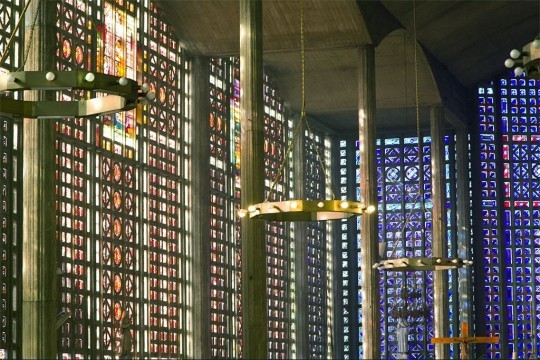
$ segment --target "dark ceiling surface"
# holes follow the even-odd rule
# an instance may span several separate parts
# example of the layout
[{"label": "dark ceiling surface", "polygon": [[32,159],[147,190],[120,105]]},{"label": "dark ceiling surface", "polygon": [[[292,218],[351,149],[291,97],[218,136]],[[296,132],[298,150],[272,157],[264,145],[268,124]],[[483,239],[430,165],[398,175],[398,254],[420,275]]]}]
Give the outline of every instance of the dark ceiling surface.
[{"label": "dark ceiling surface", "polygon": [[[442,0],[416,1],[416,37],[423,48],[417,48],[416,62],[414,54],[414,14],[412,1],[305,0],[306,92],[307,114],[334,132],[341,133],[357,130],[358,98],[357,50],[359,46],[372,43],[376,45],[377,124],[380,131],[415,129],[415,97],[416,91],[415,70],[418,69],[418,96],[421,107],[444,103],[454,118],[466,122],[467,98],[474,90],[474,86],[504,71],[503,63],[511,49],[518,48],[533,40],[540,30],[539,1],[448,1]],[[159,0],[157,5],[164,10],[183,46],[193,55],[218,56],[230,56],[239,54],[239,4],[237,0]],[[265,70],[270,76],[275,87],[293,113],[300,109],[300,2],[295,0],[263,0],[263,41]],[[422,118],[422,127],[427,126],[427,120]]]}]

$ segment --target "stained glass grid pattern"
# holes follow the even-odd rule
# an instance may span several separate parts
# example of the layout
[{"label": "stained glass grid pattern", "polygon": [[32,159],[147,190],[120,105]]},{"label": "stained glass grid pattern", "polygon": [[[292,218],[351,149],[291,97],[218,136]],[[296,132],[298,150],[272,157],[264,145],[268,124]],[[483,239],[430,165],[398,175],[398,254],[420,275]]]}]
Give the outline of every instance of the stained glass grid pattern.
[{"label": "stained glass grid pattern", "polygon": [[[141,194],[141,214],[148,214],[139,226],[139,230],[144,234],[141,257],[146,267],[142,269],[146,276],[143,289],[144,335],[144,352],[148,351],[150,356],[175,358],[187,355],[186,333],[187,334],[186,316],[188,309],[186,286],[190,281],[184,264],[190,253],[185,236],[187,228],[185,218],[188,211],[186,207],[186,196],[183,186],[185,178],[183,164],[189,163],[189,148],[185,138],[189,137],[184,99],[188,98],[188,90],[184,81],[189,75],[189,71],[178,43],[173,37],[170,27],[160,16],[152,2],[149,7],[144,7],[140,9],[143,18],[147,18],[149,22],[143,22],[142,47],[142,82],[149,83],[157,95],[155,102],[141,113],[141,124],[137,124],[138,140],[138,160],[147,166],[140,169],[142,180],[138,185],[138,189]],[[131,136],[128,127],[125,137]],[[124,119],[129,126],[129,117]]]},{"label": "stained glass grid pattern", "polygon": [[[336,318],[335,323],[339,334],[335,344],[341,346],[337,351],[338,356],[342,355],[344,359],[359,358],[357,353],[358,345],[358,340],[356,335],[360,329],[357,321],[358,311],[356,307],[356,290],[358,286],[358,267],[356,243],[356,216],[339,222],[338,228],[339,238],[339,247],[335,248],[336,256],[336,274],[340,275],[336,284],[335,310]],[[354,187],[350,186],[355,180],[354,141],[340,140],[337,148],[339,163],[338,168],[339,196],[342,200],[354,198]]]},{"label": "stained glass grid pattern", "polygon": [[[295,225],[291,223],[289,226],[290,235],[289,248],[290,253],[289,270],[289,302],[290,306],[289,317],[289,327],[290,331],[289,336],[290,341],[289,356],[291,358],[297,358],[297,330],[296,326],[297,322],[297,310],[296,305],[297,297],[295,281],[297,278],[297,272],[295,260],[296,259],[295,236]],[[293,157],[293,153],[291,152],[288,159],[289,168],[288,177],[289,184],[294,184],[295,175]],[[288,127],[287,132],[289,140],[294,137],[294,129],[296,129],[296,123],[292,117],[289,117],[287,121]],[[294,186],[290,185],[288,191],[289,199],[296,199]]]},{"label": "stained glass grid pattern", "polygon": [[[332,275],[327,274],[326,259],[326,242],[331,240],[328,236],[325,222],[312,222],[307,225],[307,275],[308,309],[307,313],[308,337],[308,358],[322,359],[327,357],[327,339],[328,333],[326,291],[326,279]],[[306,199],[313,200],[325,198],[326,192],[325,178],[321,164],[325,159],[317,159],[316,146],[321,156],[325,156],[325,139],[323,135],[315,131],[311,132],[305,131],[303,138],[304,144],[305,188]]]},{"label": "stained glass grid pattern", "polygon": [[231,217],[231,213],[238,204],[238,200],[234,198],[233,190],[235,183],[233,157],[230,144],[231,136],[234,136],[234,127],[231,130],[231,122],[234,126],[234,115],[230,115],[232,101],[234,106],[233,59],[212,59],[210,66],[210,205],[210,242],[211,246],[210,273],[210,307],[211,353],[211,357],[233,357],[236,352],[236,330],[237,324],[236,293],[240,290],[235,275],[237,268],[236,226],[235,221],[236,217]]},{"label": "stained glass grid pattern", "polygon": [[[430,138],[422,138],[420,145],[416,137],[380,139],[379,167],[381,172],[378,176],[381,182],[379,192],[384,204],[379,210],[380,225],[384,230],[381,241],[387,242],[386,257],[396,257],[431,256],[431,209],[430,142]],[[392,313],[392,309],[397,309],[401,306],[408,310],[420,309],[426,301],[430,306],[433,302],[432,285],[433,277],[431,272],[411,272],[406,274],[399,272],[387,272],[381,274],[385,287],[381,298],[385,301],[386,306],[382,308],[381,318],[386,320],[384,335],[381,340],[386,344],[384,357],[395,357],[397,352],[396,326],[398,315]],[[433,346],[428,344],[429,340],[433,335],[433,326],[429,318],[420,316],[409,319],[409,351],[412,358],[428,358],[428,353],[433,351]],[[423,302],[412,301],[401,293],[406,289],[411,289],[420,292]],[[405,296],[407,304],[402,303]]]},{"label": "stained glass grid pattern", "polygon": [[[444,176],[445,180],[444,189],[445,195],[444,199],[446,208],[446,221],[447,229],[446,233],[447,249],[447,257],[458,256],[457,236],[457,217],[456,204],[457,196],[456,192],[457,186],[457,182],[456,139],[455,134],[444,136]],[[459,316],[458,271],[456,270],[447,271],[448,278],[449,318],[449,337],[459,336],[460,333]],[[450,344],[450,356],[452,357],[460,351],[460,347],[455,344]]]},{"label": "stained glass grid pattern", "polygon": [[1,190],[0,197],[2,206],[0,210],[1,225],[0,232],[1,236],[0,249],[1,254],[0,269],[1,300],[0,315],[0,358],[20,358],[21,325],[18,320],[21,316],[21,266],[22,260],[21,255],[22,241],[21,218],[20,213],[22,209],[22,186],[21,182],[22,176],[22,140],[21,121],[13,119],[0,118],[0,136],[2,140],[0,144],[0,151],[2,159],[1,166],[0,186]]},{"label": "stained glass grid pattern", "polygon": [[235,293],[235,307],[237,315],[237,320],[235,325],[238,338],[236,349],[238,356],[242,357],[242,336],[243,330],[242,313],[242,274],[241,270],[242,264],[241,260],[242,256],[241,251],[241,219],[237,216],[237,212],[240,207],[241,186],[240,183],[240,166],[240,94],[240,66],[239,59],[235,57],[231,72],[233,75],[233,95],[230,102],[231,108],[231,113],[230,120],[232,131],[230,135],[230,142],[231,152],[234,156],[232,161],[232,165],[234,169],[234,183],[232,191],[235,200],[229,216],[236,220],[234,229],[235,251],[235,263],[236,269],[234,276],[237,285]]},{"label": "stained glass grid pattern", "polygon": [[[21,13],[24,2],[19,0],[10,1],[10,0],[0,2],[0,54],[4,54],[7,45]],[[24,34],[24,30],[20,28],[18,32],[14,37],[13,42],[4,62],[0,67],[12,70],[17,69],[20,65],[20,60],[22,55]]]},{"label": "stained glass grid pattern", "polygon": [[[505,329],[501,323],[505,309],[503,284],[504,284],[502,261],[500,255],[503,248],[500,240],[502,229],[500,219],[500,199],[501,189],[499,175],[499,164],[501,160],[496,139],[499,133],[499,124],[496,109],[496,102],[495,87],[493,83],[478,89],[479,130],[480,144],[479,154],[480,166],[479,174],[481,190],[479,195],[482,218],[481,232],[483,247],[483,260],[481,272],[475,272],[478,279],[485,278],[482,280],[484,296],[480,302],[485,306],[486,314],[482,322],[488,334],[500,336],[505,339]],[[491,358],[504,358],[506,354],[499,344],[490,344],[486,346],[488,354]]]},{"label": "stained glass grid pattern", "polygon": [[[99,209],[95,209],[95,221],[103,225],[96,245],[100,255],[95,273],[95,278],[100,280],[100,284],[95,286],[98,293],[96,301],[96,308],[100,310],[97,320],[100,325],[100,332],[97,343],[92,346],[102,350],[104,356],[112,356],[119,345],[116,332],[124,310],[130,315],[130,321],[137,323],[137,319],[141,318],[140,305],[137,300],[142,298],[140,293],[142,289],[137,272],[140,258],[140,248],[137,243],[134,226],[136,221],[135,214],[135,169],[133,164],[126,164],[121,156],[104,153],[95,157],[96,162],[100,167],[100,172],[94,174],[94,183],[99,184],[95,188],[95,202],[101,205]],[[134,351],[141,352],[138,332],[135,332]]]},{"label": "stained glass grid pattern", "polygon": [[[56,123],[58,135],[56,145],[57,186],[56,186],[58,230],[60,239],[59,260],[61,272],[58,283],[59,307],[71,315],[60,329],[58,337],[60,357],[64,358],[92,356],[97,356],[96,350],[89,353],[89,349],[102,349],[96,345],[99,311],[95,308],[98,301],[94,294],[96,283],[100,284],[97,267],[92,264],[92,260],[101,255],[96,243],[103,226],[112,227],[111,223],[104,225],[94,222],[96,214],[91,205],[94,200],[93,172],[96,165],[91,143],[91,139],[94,129],[90,120],[78,119],[64,119]],[[65,71],[80,69],[89,69],[95,56],[93,49],[95,43],[90,34],[92,19],[88,14],[97,11],[97,7],[81,2],[57,2],[56,65],[57,69]],[[85,93],[65,91],[59,95],[59,100],[67,101],[84,99]],[[103,338],[112,350],[113,335],[110,327],[103,332]]]},{"label": "stained glass grid pattern", "polygon": [[[240,218],[236,215],[240,204],[240,93],[239,63],[238,58],[211,59],[210,70],[210,149],[211,255],[211,355],[217,357],[241,356],[242,348],[242,323]],[[289,354],[289,330],[290,326],[289,313],[290,303],[288,274],[289,270],[289,228],[286,224],[272,223],[266,225],[268,320],[268,358],[287,358]],[[265,190],[267,196],[273,180],[285,155],[285,148],[287,141],[288,124],[283,102],[272,87],[269,77],[265,76],[264,89],[265,137],[264,144],[266,177],[265,182]],[[287,180],[290,174],[286,166],[270,196],[271,200],[283,199],[288,192]]]},{"label": "stained glass grid pattern", "polygon": [[[429,137],[423,137],[420,145],[417,137],[404,137],[377,138],[376,147],[378,193],[379,242],[386,242],[386,257],[406,257],[431,256],[431,214],[432,204],[431,199],[430,146],[431,141]],[[399,315],[395,312],[401,307],[405,307],[402,292],[406,285],[421,296],[417,299],[407,296],[407,309],[423,310],[426,303],[430,315],[409,317],[409,358],[428,358],[433,356],[434,347],[428,342],[433,335],[432,313],[433,293],[432,285],[433,279],[432,272],[409,272],[405,274],[398,272],[382,272],[380,277],[381,305],[381,329],[382,333],[381,350],[383,357],[394,358],[397,354],[396,322]],[[455,211],[452,204],[455,198],[455,141],[453,136],[445,136],[445,156],[446,198],[449,253],[456,233]],[[457,320],[453,314],[457,313],[457,303],[450,292],[450,308],[451,334],[456,328]],[[357,250],[357,267],[360,262],[360,237],[358,231],[361,222],[357,218],[355,231],[358,237]],[[361,304],[361,290],[357,291],[357,301],[359,325],[362,317]],[[361,328],[355,330],[359,340],[359,354],[363,353]],[[359,184],[359,155],[356,149],[356,184]],[[457,286],[455,275],[450,281],[451,286]],[[361,268],[358,274],[358,284],[361,284]],[[356,198],[360,196],[358,187],[356,187]],[[346,160],[340,168],[345,167]],[[354,148],[358,149],[358,141]],[[352,161],[350,154],[348,160]]]},{"label": "stained glass grid pattern", "polygon": [[[266,237],[267,266],[268,328],[268,356],[272,359],[282,359],[289,358],[289,294],[289,226],[286,222],[270,222],[265,225]],[[287,180],[289,176],[288,166],[285,166],[276,182],[275,188],[271,190],[272,185],[278,174],[280,167],[284,162],[288,139],[287,128],[287,116],[283,103],[272,86],[269,77],[265,75],[264,90],[265,135],[264,139],[265,167],[265,198],[270,193],[270,201],[281,201],[286,199],[288,194]]]},{"label": "stained glass grid pattern", "polygon": [[[22,259],[21,255],[22,245],[21,217],[22,205],[22,124],[20,120],[0,117],[0,151],[1,157],[0,196],[1,204],[0,213],[1,223],[0,232],[1,236],[0,249],[0,283],[1,287],[0,300],[0,358],[20,358],[21,325],[19,320],[21,316],[21,283]],[[4,53],[7,44],[22,10],[23,2],[19,1],[1,0],[0,5],[0,53]],[[14,70],[21,66],[21,59],[23,48],[24,29],[21,28],[14,37],[13,43],[4,63],[0,65],[1,70]]]},{"label": "stained glass grid pattern", "polygon": [[487,345],[487,358],[505,358],[516,352],[518,357],[528,357],[539,352],[532,345],[538,343],[538,336],[531,324],[538,323],[540,311],[538,285],[540,281],[538,232],[540,210],[539,171],[539,166],[538,103],[540,99],[539,82],[512,75],[478,87],[479,140],[480,144],[478,154],[481,166],[476,175],[480,189],[476,200],[482,214],[482,221],[477,227],[476,237],[481,238],[483,257],[482,267],[477,272],[477,283],[482,282],[485,296],[479,301],[485,312],[485,317],[477,323],[490,335],[499,335],[507,347],[497,344]]},{"label": "stained glass grid pattern", "polygon": [[[328,359],[333,357],[334,352],[333,348],[334,344],[333,338],[334,334],[334,305],[334,287],[334,229],[335,225],[334,222],[326,222],[325,264],[326,277],[324,284],[326,295],[325,294],[326,304],[326,358]],[[324,163],[328,166],[326,176],[329,180],[330,184],[325,188],[326,198],[331,198],[335,195],[332,189],[334,182],[331,172],[334,167],[332,160],[333,146],[333,142],[329,137],[325,137],[324,142],[324,146],[322,154]]]},{"label": "stained glass grid pattern", "polygon": [[500,254],[506,281],[501,290],[506,294],[505,299],[507,309],[506,318],[501,326],[507,326],[507,339],[510,352],[517,352],[518,357],[530,357],[538,353],[538,344],[533,350],[533,335],[538,343],[538,332],[531,328],[533,322],[538,324],[540,306],[539,302],[540,298],[540,240],[540,137],[539,133],[538,104],[540,97],[539,82],[521,77],[520,78],[500,79],[499,84],[499,100],[500,128],[502,151],[502,196],[502,231],[503,250]]},{"label": "stained glass grid pattern", "polygon": [[[153,106],[95,119],[65,119],[57,122],[57,211],[59,224],[61,275],[59,275],[60,307],[72,314],[60,330],[59,345],[61,358],[113,358],[120,350],[120,323],[124,310],[127,315],[132,356],[151,357],[184,357],[187,350],[185,338],[185,285],[189,280],[183,270],[183,262],[189,251],[185,241],[185,201],[180,184],[185,183],[179,152],[190,154],[181,134],[186,120],[182,108],[187,89],[182,86],[186,70],[179,46],[156,9],[147,2],[119,0],[99,2],[68,1],[57,4],[57,68],[63,70],[83,69],[103,71],[149,83],[159,96]],[[60,95],[59,100],[84,99],[89,94],[66,91]]]}]

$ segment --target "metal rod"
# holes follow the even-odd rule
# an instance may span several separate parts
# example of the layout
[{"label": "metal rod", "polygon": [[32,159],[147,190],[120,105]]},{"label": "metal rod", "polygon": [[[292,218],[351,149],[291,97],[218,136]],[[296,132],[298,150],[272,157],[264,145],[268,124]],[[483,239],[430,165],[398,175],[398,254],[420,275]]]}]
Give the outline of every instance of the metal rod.
[{"label": "metal rod", "polygon": [[16,25],[10,37],[2,55],[0,59],[0,67],[4,63],[5,59],[14,40],[15,36],[23,21],[26,12],[33,0],[29,0],[26,4]]}]

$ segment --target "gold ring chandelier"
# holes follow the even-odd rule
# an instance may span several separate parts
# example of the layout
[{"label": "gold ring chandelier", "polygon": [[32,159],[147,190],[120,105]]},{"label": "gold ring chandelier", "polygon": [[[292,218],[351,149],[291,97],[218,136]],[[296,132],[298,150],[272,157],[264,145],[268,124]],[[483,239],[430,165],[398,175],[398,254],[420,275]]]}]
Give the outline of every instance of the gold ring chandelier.
[{"label": "gold ring chandelier", "polygon": [[[251,205],[246,209],[240,209],[238,212],[239,217],[245,217],[249,215],[249,218],[270,221],[319,221],[343,219],[353,216],[358,216],[365,212],[372,213],[376,210],[375,206],[347,200],[336,200],[329,180],[328,185],[332,193],[333,200],[315,200],[299,199],[284,201],[268,202],[270,197],[284,168],[290,153],[301,129],[302,123],[305,123],[311,139],[312,135],[311,129],[307,120],[305,108],[305,57],[304,34],[304,0],[301,5],[301,85],[302,107],[300,120],[295,130],[293,138],[285,154],[284,159],[274,179],[267,197],[265,201],[261,203]],[[317,144],[314,144],[315,151],[323,173],[324,178],[328,181],[325,166],[318,148]]]},{"label": "gold ring chandelier", "polygon": [[[134,108],[140,103],[155,99],[155,94],[147,84],[138,85],[136,81],[123,77],[86,71],[76,70],[72,71],[18,71],[7,73],[0,73],[0,115],[14,117],[41,118],[87,117],[113,113],[130,110]],[[40,91],[83,90],[88,91],[95,97],[74,101],[67,101],[41,100],[35,101],[23,100],[22,92],[30,90]],[[28,0],[7,43],[3,53],[0,57],[0,66],[3,65],[32,0]],[[32,41],[39,10],[39,3],[34,15],[28,42],[24,56],[22,68],[26,62],[29,48]],[[43,94],[42,98],[53,98],[52,94]],[[13,96],[13,93],[21,93],[20,96]]]},{"label": "gold ring chandelier", "polygon": [[[23,71],[0,74],[0,115],[33,118],[87,117],[130,110],[136,107],[141,101],[155,99],[155,93],[150,91],[147,84],[139,86],[136,81],[122,77],[85,71]],[[28,90],[57,91],[66,89],[73,90],[85,90],[106,95],[87,99],[83,99],[76,101],[31,101],[15,99],[7,96],[12,92]]]}]

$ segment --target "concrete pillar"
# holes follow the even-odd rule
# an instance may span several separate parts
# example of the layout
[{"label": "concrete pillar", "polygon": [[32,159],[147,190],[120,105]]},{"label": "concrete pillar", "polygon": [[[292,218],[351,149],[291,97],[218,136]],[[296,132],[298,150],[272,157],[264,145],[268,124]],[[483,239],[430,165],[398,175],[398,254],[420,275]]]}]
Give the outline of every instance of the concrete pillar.
[{"label": "concrete pillar", "polygon": [[[359,60],[358,64],[359,80],[359,131],[360,153],[360,189],[361,203],[368,205],[377,205],[376,150],[376,130],[375,119],[376,101],[374,45],[366,45],[359,48],[358,54]],[[377,359],[381,358],[380,345],[380,306],[379,302],[380,296],[378,282],[378,271],[372,268],[373,264],[377,262],[378,246],[378,236],[377,213],[369,214],[363,214],[360,229],[361,239],[362,307],[363,353],[365,359]]]},{"label": "concrete pillar", "polygon": [[[293,280],[295,284],[295,300],[296,316],[295,320],[296,336],[296,359],[308,359],[308,285],[307,278],[308,272],[307,259],[308,255],[307,248],[307,240],[308,234],[307,230],[308,222],[294,222],[294,231],[295,257],[295,279]],[[303,123],[293,149],[294,179],[293,190],[294,188],[294,198],[299,199],[305,199],[305,193],[304,140],[304,133],[306,128],[305,123]],[[301,121],[298,117],[297,121]]]},{"label": "concrete pillar", "polygon": [[[432,247],[434,257],[448,257],[447,250],[446,221],[445,192],[445,174],[444,147],[444,120],[443,111],[441,106],[435,106],[430,108],[431,150],[431,178],[433,207],[432,212],[432,228],[433,232]],[[445,271],[434,271],[433,279],[434,305],[434,321],[435,337],[448,337],[449,328],[448,315],[449,308],[448,303],[448,273]],[[449,359],[449,344],[435,344],[435,359]]]},{"label": "concrete pillar", "polygon": [[191,101],[192,125],[192,164],[191,171],[192,189],[191,193],[193,258],[192,265],[193,286],[192,291],[192,323],[193,345],[193,357],[197,359],[210,358],[210,290],[209,273],[210,247],[209,241],[210,217],[210,182],[209,149],[208,142],[210,138],[209,119],[210,114],[209,85],[209,62],[207,58],[195,56],[192,60],[191,81],[192,96]]},{"label": "concrete pillar", "polygon": [[[55,121],[48,119],[25,119],[23,126],[23,215],[22,232],[23,236],[22,293],[22,358],[28,359],[47,358],[55,358],[57,353],[56,330],[56,318],[58,306],[56,294],[57,277],[56,272],[57,265],[56,258],[57,251],[55,197],[55,142],[56,138]],[[53,69],[55,34],[54,22],[56,18],[55,13],[55,3],[48,1],[32,2],[25,17],[25,33],[29,37],[33,16],[36,11],[40,11],[35,30],[33,42],[29,52],[25,71]],[[40,94],[29,93],[24,95],[26,100],[44,99]]]},{"label": "concrete pillar", "polygon": [[[241,137],[240,151],[242,180],[241,185],[241,206],[244,210],[250,205],[264,201],[264,165],[263,146],[264,136],[262,42],[262,2],[255,0],[240,0],[240,71]],[[243,357],[249,359],[267,359],[267,317],[266,294],[266,251],[264,229],[264,222],[246,217],[242,222],[241,242],[242,254],[242,289],[243,311]]]},{"label": "concrete pillar", "polygon": [[[471,255],[470,212],[469,188],[468,184],[469,174],[468,143],[468,133],[466,127],[458,127],[456,133],[456,153],[457,183],[456,195],[457,201],[457,240],[458,244],[457,249],[457,254],[460,258],[470,260]],[[460,323],[469,323],[469,334],[474,335],[474,330],[473,326],[474,322],[472,315],[472,288],[471,273],[468,267],[464,267],[458,270],[458,286]],[[468,358],[472,358],[471,348],[469,346],[469,351]]]}]

